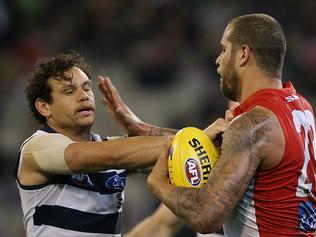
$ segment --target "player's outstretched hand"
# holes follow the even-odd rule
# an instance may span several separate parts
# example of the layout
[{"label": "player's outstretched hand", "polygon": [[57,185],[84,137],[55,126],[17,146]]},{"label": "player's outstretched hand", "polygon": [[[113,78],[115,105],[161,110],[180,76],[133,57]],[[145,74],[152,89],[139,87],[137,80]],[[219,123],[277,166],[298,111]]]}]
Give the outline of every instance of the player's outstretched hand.
[{"label": "player's outstretched hand", "polygon": [[123,100],[117,90],[108,77],[98,76],[98,84],[99,88],[103,95],[102,102],[107,108],[112,115],[115,120],[118,124],[124,131],[127,135],[131,136],[142,135],[146,135],[149,125],[140,120],[129,108]]}]

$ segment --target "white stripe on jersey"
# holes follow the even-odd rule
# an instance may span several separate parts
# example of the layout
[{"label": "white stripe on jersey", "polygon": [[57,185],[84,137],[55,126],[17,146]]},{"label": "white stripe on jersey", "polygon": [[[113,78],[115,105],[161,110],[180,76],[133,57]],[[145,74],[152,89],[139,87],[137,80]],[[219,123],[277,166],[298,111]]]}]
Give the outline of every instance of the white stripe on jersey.
[{"label": "white stripe on jersey", "polygon": [[224,230],[225,236],[230,237],[237,237],[244,236],[255,237],[259,237],[258,227],[256,223],[256,213],[253,198],[253,194],[255,179],[253,179],[249,185],[246,192],[236,206],[229,218],[225,221],[224,226]]}]

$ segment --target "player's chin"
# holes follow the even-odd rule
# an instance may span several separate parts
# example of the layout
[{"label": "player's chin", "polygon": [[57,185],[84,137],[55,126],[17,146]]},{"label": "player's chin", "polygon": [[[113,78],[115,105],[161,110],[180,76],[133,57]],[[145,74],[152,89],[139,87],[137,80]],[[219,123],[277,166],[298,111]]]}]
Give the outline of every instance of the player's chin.
[{"label": "player's chin", "polygon": [[94,116],[88,116],[90,117],[85,117],[80,119],[79,124],[83,127],[91,127],[94,123],[95,119],[94,121]]}]

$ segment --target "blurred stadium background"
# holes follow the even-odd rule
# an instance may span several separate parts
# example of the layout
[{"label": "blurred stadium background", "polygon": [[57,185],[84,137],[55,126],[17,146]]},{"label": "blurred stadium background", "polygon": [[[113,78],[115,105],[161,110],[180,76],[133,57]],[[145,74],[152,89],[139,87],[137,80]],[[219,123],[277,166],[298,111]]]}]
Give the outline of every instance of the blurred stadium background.
[{"label": "blurred stadium background", "polygon": [[[22,221],[20,202],[12,172],[21,142],[31,134],[38,126],[31,118],[24,95],[24,89],[28,75],[37,58],[73,49],[82,54],[93,67],[93,78],[100,74],[110,76],[128,104],[144,121],[162,126],[181,128],[188,125],[204,128],[216,118],[223,115],[226,105],[226,101],[219,91],[215,60],[219,53],[219,40],[228,21],[238,15],[257,12],[270,14],[280,21],[287,37],[288,46],[283,78],[294,82],[297,89],[310,100],[315,109],[316,101],[316,0],[293,1],[228,0],[85,0],[0,0],[0,130],[0,237],[25,237]],[[135,175],[128,180],[124,210],[124,220],[123,231],[125,232],[155,209],[159,203],[147,190],[144,175]],[[95,86],[95,91],[98,109],[95,131],[103,135],[118,135],[122,134],[100,103],[100,95]],[[185,228],[178,236],[194,236],[193,232]]]}]

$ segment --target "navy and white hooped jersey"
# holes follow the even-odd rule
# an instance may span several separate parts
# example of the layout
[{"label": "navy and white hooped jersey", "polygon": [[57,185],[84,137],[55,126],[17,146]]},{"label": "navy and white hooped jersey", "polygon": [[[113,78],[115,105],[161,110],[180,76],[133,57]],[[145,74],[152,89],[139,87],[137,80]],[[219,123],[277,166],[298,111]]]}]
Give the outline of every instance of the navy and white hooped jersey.
[{"label": "navy and white hooped jersey", "polygon": [[[46,184],[34,186],[27,186],[21,185],[17,179],[23,213],[23,221],[27,232],[27,236],[31,237],[47,237],[56,236],[61,237],[65,236],[69,237],[73,236],[106,237],[117,237],[121,236],[121,216],[122,206],[124,199],[124,189],[127,172],[126,170],[116,170],[113,169],[95,173],[82,173],[70,175],[55,175],[55,178]],[[55,132],[46,126],[45,128],[36,132],[22,144],[20,154],[23,154],[23,149],[28,142],[36,136],[48,135]],[[98,135],[92,133],[92,140],[97,141],[102,141]],[[17,167],[18,172],[21,161],[24,158],[20,155]]]}]

